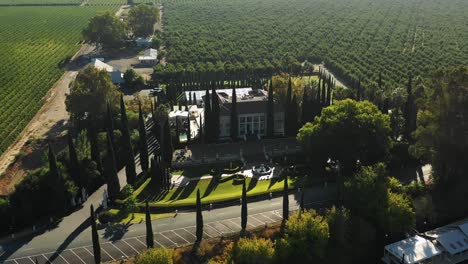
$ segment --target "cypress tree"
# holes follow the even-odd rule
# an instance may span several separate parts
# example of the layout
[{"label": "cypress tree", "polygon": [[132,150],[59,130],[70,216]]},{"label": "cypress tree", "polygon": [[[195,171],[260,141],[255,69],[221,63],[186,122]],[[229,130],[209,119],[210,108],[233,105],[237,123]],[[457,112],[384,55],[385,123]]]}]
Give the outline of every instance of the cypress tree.
[{"label": "cypress tree", "polygon": [[146,172],[148,171],[149,163],[149,155],[147,139],[145,123],[142,111],[141,104],[139,104],[139,142],[140,162],[142,170]]},{"label": "cypress tree", "polygon": [[81,178],[81,176],[79,162],[77,154],[74,143],[73,144],[73,139],[70,132],[68,132],[67,137],[68,142],[69,158],[70,165],[69,168],[69,172],[72,179],[75,183],[79,190],[80,192],[82,187],[84,187],[84,184]]},{"label": "cypress tree", "polygon": [[321,100],[322,105],[326,105],[326,82],[325,78],[327,77],[324,77],[324,79],[322,81],[321,93],[321,97],[320,102]]},{"label": "cypress tree", "polygon": [[238,123],[237,104],[237,97],[235,88],[233,88],[232,91],[231,113],[230,128],[231,139],[235,142],[237,141],[239,135],[238,130]]},{"label": "cypress tree", "polygon": [[54,152],[53,151],[49,143],[48,148],[49,175],[50,179],[51,187],[56,197],[52,197],[52,202],[57,204],[59,210],[64,211],[68,205],[67,200],[65,186],[65,182],[59,170]]},{"label": "cypress tree", "polygon": [[196,209],[196,242],[201,242],[203,237],[203,222],[202,207],[201,203],[200,192],[198,188],[197,190]]},{"label": "cypress tree", "polygon": [[220,132],[220,111],[219,98],[216,91],[216,87],[213,81],[212,88],[211,96],[212,104],[211,102],[212,109],[211,113],[212,129],[212,140],[214,141],[218,139]]},{"label": "cypress tree", "polygon": [[129,129],[128,126],[128,121],[126,113],[125,104],[124,105],[123,95],[121,95],[120,100],[121,122],[121,126],[123,143],[126,155],[124,159],[125,161],[125,168],[127,180],[127,183],[133,185],[136,179],[136,172],[135,159],[133,150],[131,142]]},{"label": "cypress tree", "polygon": [[244,235],[246,230],[247,224],[248,211],[247,210],[247,198],[246,183],[245,178],[243,183],[242,190],[242,196],[241,215],[241,232],[242,236]]},{"label": "cypress tree", "polygon": [[196,93],[193,93],[193,103],[194,105],[198,105],[196,95]]},{"label": "cypress tree", "polygon": [[291,125],[291,108],[290,108],[292,97],[292,82],[291,77],[289,77],[287,93],[285,105],[285,111],[284,111],[286,115],[284,119],[284,126],[286,131],[286,135],[289,136],[293,135],[292,134]]},{"label": "cypress tree", "polygon": [[211,115],[212,117],[211,110],[211,104],[210,95],[208,89],[206,89],[206,93],[204,102],[205,102],[204,108],[204,112],[205,132],[205,142],[209,143],[210,142],[212,141],[212,136],[211,138],[212,132],[212,122]]},{"label": "cypress tree", "polygon": [[304,203],[304,188],[301,188],[300,204],[300,210],[303,211],[305,210]]},{"label": "cypress tree", "polygon": [[309,121],[310,116],[310,108],[308,96],[307,89],[307,87],[304,87],[303,92],[302,102],[301,111],[301,124],[303,125],[307,122]]},{"label": "cypress tree", "polygon": [[285,176],[284,181],[283,198],[283,221],[287,221],[289,217],[289,204],[288,187],[288,178],[289,177]]},{"label": "cypress tree", "polygon": [[117,173],[115,158],[114,149],[109,133],[107,135],[107,142],[109,161],[109,166],[107,174],[107,180],[109,199],[113,201],[115,199],[116,199],[120,191],[120,186],[119,179]]},{"label": "cypress tree", "polygon": [[173,148],[170,130],[169,120],[170,119],[166,118],[163,130],[163,137],[162,141],[165,142],[162,144],[163,148],[163,160],[165,163],[166,167],[171,167]]},{"label": "cypress tree", "polygon": [[[89,125],[88,128],[88,132],[90,144],[91,154],[91,159],[95,162],[97,166],[97,170],[102,174],[103,173],[102,164],[99,147],[98,144],[97,131],[92,121]],[[90,119],[92,120],[93,117],[91,115]]]},{"label": "cypress tree", "polygon": [[191,126],[190,119],[188,116],[187,121],[187,134],[186,132],[187,138],[187,145],[191,143]]},{"label": "cypress tree", "polygon": [[177,149],[180,145],[180,129],[179,120],[178,116],[176,116],[175,123],[175,134],[176,132],[175,139],[175,143]]},{"label": "cypress tree", "polygon": [[152,228],[151,217],[150,213],[149,204],[147,200],[146,203],[146,240],[147,248],[153,248],[154,246],[153,232]]},{"label": "cypress tree", "polygon": [[151,159],[150,164],[150,170],[149,168],[150,173],[149,173],[151,178],[151,182],[154,186],[158,186],[159,185],[158,183],[157,170],[155,157],[154,155]]},{"label": "cypress tree", "polygon": [[267,137],[272,138],[274,135],[274,109],[273,90],[272,80],[271,78],[268,92],[267,115],[266,122],[266,133]]},{"label": "cypress tree", "polygon": [[110,133],[111,140],[113,145],[115,145],[114,129],[113,120],[113,116],[111,107],[109,102],[107,102],[106,120],[106,124],[105,124],[107,129]]},{"label": "cypress tree", "polygon": [[192,101],[192,94],[193,93],[189,92],[189,104],[192,105],[193,104]]},{"label": "cypress tree", "polygon": [[96,219],[93,205],[91,205],[90,208],[91,227],[92,235],[92,242],[93,246],[94,260],[96,264],[100,263],[101,261],[101,250],[100,246],[98,233],[97,230]]},{"label": "cypress tree", "polygon": [[331,104],[332,87],[331,80],[331,76],[329,76],[327,87],[326,104],[328,106],[332,105]]},{"label": "cypress tree", "polygon": [[204,139],[203,130],[203,125],[202,118],[200,115],[200,123],[199,132],[198,139],[199,137],[199,142],[203,143],[205,138]]},{"label": "cypress tree", "polygon": [[405,106],[404,114],[405,122],[405,135],[404,135],[408,142],[412,142],[413,140],[412,135],[410,134],[416,130],[416,126],[417,112],[416,107],[415,100],[412,89],[412,76],[410,73],[407,86],[407,100]]},{"label": "cypress tree", "polygon": [[294,95],[292,100],[292,104],[290,106],[290,119],[289,123],[290,127],[289,132],[290,130],[290,136],[296,136],[298,129],[298,112],[299,112],[297,99],[296,95]]}]

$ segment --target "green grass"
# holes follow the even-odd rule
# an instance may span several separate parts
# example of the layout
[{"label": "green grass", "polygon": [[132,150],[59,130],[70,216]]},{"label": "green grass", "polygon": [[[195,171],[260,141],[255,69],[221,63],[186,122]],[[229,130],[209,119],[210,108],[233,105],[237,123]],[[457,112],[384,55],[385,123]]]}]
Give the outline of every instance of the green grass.
[{"label": "green grass", "polygon": [[[216,183],[216,179],[209,179],[190,182],[188,186],[178,188],[170,190],[164,197],[159,197],[155,194],[156,190],[153,185],[151,185],[149,179],[144,189],[139,192],[137,198],[141,202],[149,198],[151,207],[165,207],[186,206],[195,205],[196,201],[196,193],[199,188],[202,198],[202,203],[205,204],[234,200],[241,198],[242,192],[242,184],[235,184],[232,176],[219,179],[219,183]],[[252,182],[251,178],[246,178],[246,185],[248,190],[247,195],[250,197],[268,193],[282,191],[285,182],[281,179],[277,180],[271,180]],[[296,179],[289,179],[288,183],[290,188],[293,188],[295,184]]]},{"label": "green grass", "polygon": [[[127,216],[117,220],[119,221],[117,222],[124,224],[136,224],[140,223],[145,222],[146,218],[146,214],[142,213],[136,213],[132,214],[128,214]],[[163,213],[161,214],[151,214],[151,220],[155,220],[165,218],[174,217],[174,213]],[[119,215],[119,210],[117,209],[111,209],[108,211],[115,215]]]}]

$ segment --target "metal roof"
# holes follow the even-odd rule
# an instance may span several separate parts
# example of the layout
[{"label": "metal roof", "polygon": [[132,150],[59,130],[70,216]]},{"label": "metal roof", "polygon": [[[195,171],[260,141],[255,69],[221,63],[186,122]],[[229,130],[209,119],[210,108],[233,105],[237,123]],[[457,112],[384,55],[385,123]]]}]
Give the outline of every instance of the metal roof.
[{"label": "metal roof", "polygon": [[431,242],[417,235],[394,243],[389,245],[385,246],[385,250],[393,254],[396,258],[401,259],[405,254],[405,263],[411,264],[420,262],[426,259],[432,258],[438,255],[442,254],[442,250],[438,248]]},{"label": "metal roof", "polygon": [[458,226],[463,233],[468,237],[468,222],[463,224],[458,225]]},{"label": "metal roof", "polygon": [[444,248],[447,251],[452,255],[462,252],[468,249],[468,240],[467,236],[464,235],[464,233],[457,229],[452,229],[452,230],[442,233],[438,235],[437,240]]}]

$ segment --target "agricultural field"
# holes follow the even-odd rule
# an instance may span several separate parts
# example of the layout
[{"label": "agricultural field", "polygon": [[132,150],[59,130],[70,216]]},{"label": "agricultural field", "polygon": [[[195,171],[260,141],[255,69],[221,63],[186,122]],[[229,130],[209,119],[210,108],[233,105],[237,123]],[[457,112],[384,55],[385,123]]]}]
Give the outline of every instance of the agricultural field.
[{"label": "agricultural field", "polygon": [[468,31],[465,24],[468,19],[468,0],[392,0],[293,0],[289,1],[277,0],[185,0],[185,1],[164,1],[164,35],[168,52],[168,62],[176,64],[183,64],[201,62],[238,62],[262,63],[266,58],[270,61],[281,60],[290,55],[301,61],[322,62],[338,76],[345,81],[362,79],[363,86],[373,86],[382,72],[384,88],[392,89],[405,83],[410,72],[414,75],[424,74],[441,66],[460,64],[468,64]]},{"label": "agricultural field", "polygon": [[0,155],[6,150],[44,103],[44,97],[47,92],[60,77],[65,70],[60,66],[80,48],[81,31],[89,19],[98,12],[107,10],[115,11],[117,7],[111,9],[107,7],[50,6],[46,7],[0,7],[0,58],[1,62],[0,67]]},{"label": "agricultural field", "polygon": [[0,0],[0,6],[5,5],[77,5],[81,4],[83,0]]}]

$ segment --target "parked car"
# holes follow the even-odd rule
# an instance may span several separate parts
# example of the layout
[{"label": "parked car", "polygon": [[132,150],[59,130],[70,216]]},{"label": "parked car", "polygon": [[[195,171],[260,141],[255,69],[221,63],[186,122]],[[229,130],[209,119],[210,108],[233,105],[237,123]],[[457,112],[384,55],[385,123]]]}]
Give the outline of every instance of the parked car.
[{"label": "parked car", "polygon": [[156,88],[152,88],[150,91],[150,95],[155,95],[162,92],[163,90],[163,89],[159,87],[154,87]]}]

